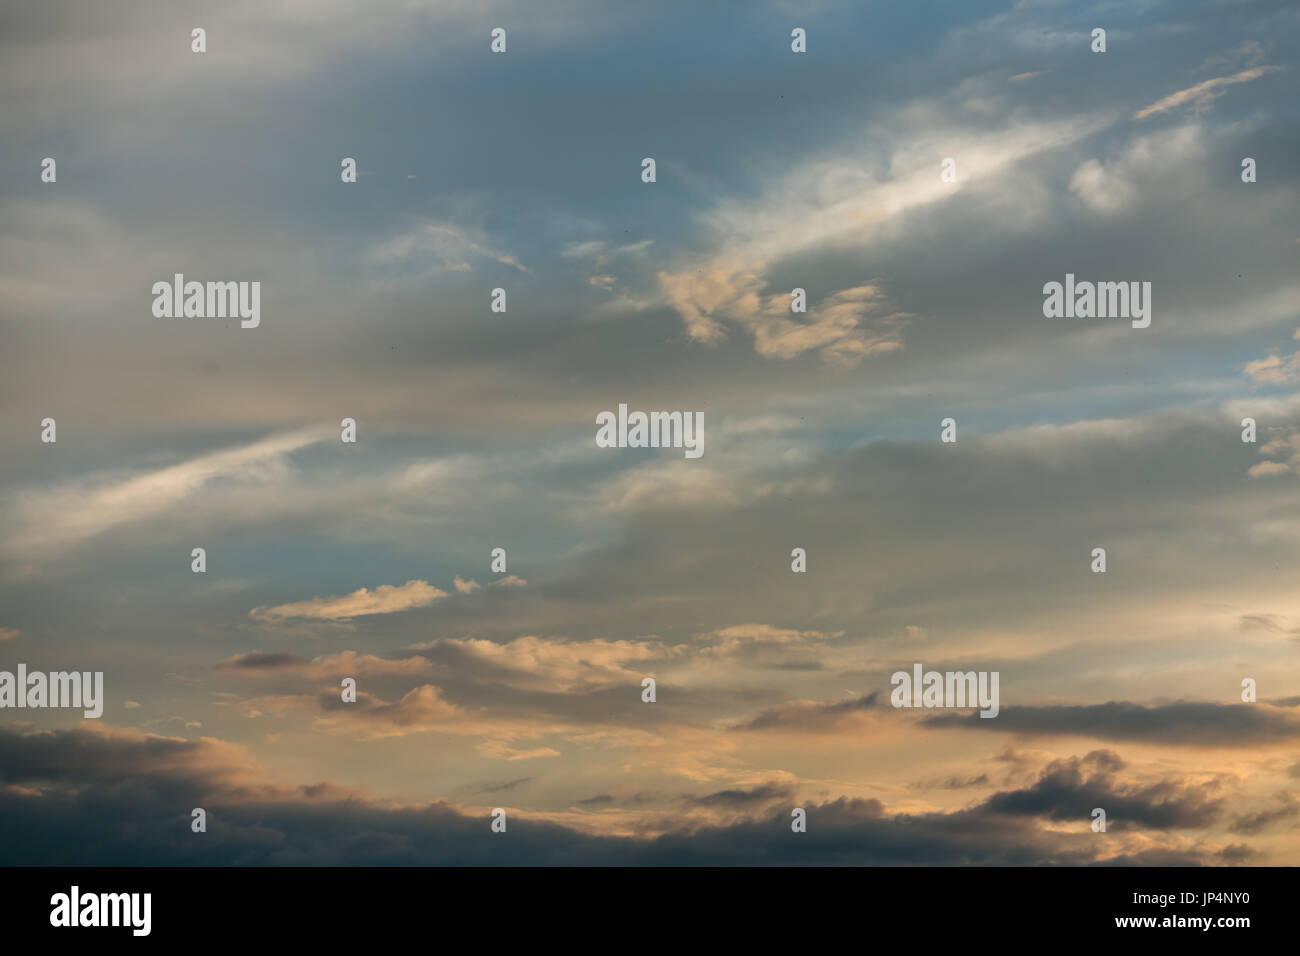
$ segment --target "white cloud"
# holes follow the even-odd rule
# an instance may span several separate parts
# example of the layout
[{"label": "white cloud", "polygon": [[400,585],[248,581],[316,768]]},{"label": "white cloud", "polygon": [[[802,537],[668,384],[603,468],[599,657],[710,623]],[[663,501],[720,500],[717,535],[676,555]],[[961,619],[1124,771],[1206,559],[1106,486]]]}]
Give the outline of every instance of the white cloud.
[{"label": "white cloud", "polygon": [[29,560],[82,542],[119,525],[159,517],[180,508],[212,482],[221,479],[254,483],[284,474],[286,455],[319,442],[335,432],[331,429],[313,428],[269,437],[239,448],[207,454],[180,464],[126,477],[118,475],[70,481],[49,491],[20,492],[10,517],[17,526],[4,545],[5,550]]},{"label": "white cloud", "polygon": [[347,595],[319,598],[267,608],[259,607],[249,611],[249,617],[268,622],[296,619],[335,621],[348,621],[356,617],[396,613],[431,605],[450,595],[424,581],[412,580],[400,586],[382,585],[372,591],[363,587]]},{"label": "white cloud", "polygon": [[1114,215],[1133,210],[1137,205],[1143,185],[1167,175],[1170,161],[1175,158],[1186,164],[1200,159],[1205,151],[1201,129],[1194,124],[1139,137],[1131,142],[1120,156],[1108,163],[1091,158],[1077,168],[1069,184],[1070,191],[1092,211],[1102,215]]},{"label": "white cloud", "polygon": [[427,221],[418,224],[396,235],[373,244],[368,253],[369,261],[377,268],[422,276],[441,271],[472,271],[476,259],[490,259],[525,273],[530,271],[513,256],[488,247],[485,240],[472,234],[468,228],[445,222]]},{"label": "white cloud", "polygon": [[1286,385],[1300,381],[1300,352],[1296,352],[1284,358],[1275,354],[1263,359],[1255,360],[1246,364],[1244,371],[1250,378],[1259,383],[1275,385]]},{"label": "white cloud", "polygon": [[560,692],[588,692],[621,684],[637,688],[644,672],[627,666],[634,663],[666,659],[674,652],[657,641],[603,640],[565,641],[525,635],[505,644],[480,639],[444,639],[422,645],[422,649],[451,651],[468,668],[481,669],[483,675],[512,687]]},{"label": "white cloud", "polygon": [[1232,75],[1213,78],[1166,96],[1133,114],[1133,120],[1142,120],[1190,103],[1198,113],[1209,108],[1213,101],[1224,93],[1229,86],[1254,80],[1277,68],[1265,66],[1260,66],[1244,70]]},{"label": "white cloud", "polygon": [[[883,228],[912,211],[948,199],[971,185],[992,182],[1015,161],[1078,141],[1106,123],[1098,117],[1020,124],[975,133],[947,127],[934,104],[919,104],[899,112],[892,126],[871,129],[859,151],[807,162],[768,187],[757,201],[723,201],[707,214],[705,222],[716,238],[714,254],[677,271],[659,272],[659,283],[670,304],[679,312],[691,339],[713,343],[726,336],[726,322],[734,323],[753,335],[756,351],[768,357],[788,359],[813,350],[832,363],[855,364],[866,356],[896,350],[902,346],[900,329],[908,317],[888,307],[878,284],[825,291],[806,316],[791,315],[788,288],[766,294],[771,268],[786,258],[824,248],[852,248],[866,245]],[[944,183],[940,177],[940,160],[946,156],[957,159],[957,183]],[[872,164],[871,143],[894,143],[894,147]]]}]

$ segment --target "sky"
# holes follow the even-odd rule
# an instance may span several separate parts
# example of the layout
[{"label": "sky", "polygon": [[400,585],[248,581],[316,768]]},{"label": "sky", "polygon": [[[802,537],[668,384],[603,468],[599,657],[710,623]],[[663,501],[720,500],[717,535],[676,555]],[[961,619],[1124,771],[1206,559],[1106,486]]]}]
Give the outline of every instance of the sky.
[{"label": "sky", "polygon": [[[85,4],[0,2],[0,671],[103,672],[103,716],[52,708],[0,712],[0,863],[28,865],[1044,865],[1272,865],[1300,863],[1300,99],[1295,95],[1300,8],[1281,0],[1162,2],[676,2],[327,0]],[[597,415],[619,408],[702,413],[705,452],[597,445]],[[155,316],[153,283],[186,280],[261,282],[260,320]],[[924,670],[999,674],[999,710],[894,707],[892,674]],[[1149,281],[1151,322],[1045,316],[1045,284]]]}]

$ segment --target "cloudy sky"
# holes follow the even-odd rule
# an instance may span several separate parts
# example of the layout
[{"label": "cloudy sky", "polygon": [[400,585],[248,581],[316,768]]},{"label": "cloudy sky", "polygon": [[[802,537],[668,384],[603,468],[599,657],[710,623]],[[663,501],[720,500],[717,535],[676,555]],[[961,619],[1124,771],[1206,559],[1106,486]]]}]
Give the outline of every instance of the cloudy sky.
[{"label": "cloudy sky", "polygon": [[[105,712],[6,710],[0,721],[0,863],[371,863],[1300,864],[1300,109],[1295,91],[1300,10],[1285,0],[716,3],[496,0],[49,3],[0,7],[0,670],[103,671]],[[1000,673],[1000,714],[890,707],[890,674],[914,666]],[[151,286],[174,276],[261,283],[261,320],[154,317]],[[618,408],[703,412],[705,451],[596,447],[596,415]],[[1044,283],[1079,280],[1151,282],[1152,322],[1043,317]],[[190,832],[192,808],[206,808],[208,832]],[[807,313],[790,312],[793,288],[807,289]],[[492,809],[507,810],[507,833],[490,832]],[[206,29],[207,53],[191,53],[192,28]],[[341,182],[342,158],[356,158],[357,182]],[[806,809],[807,833],[791,832],[792,808]]]}]

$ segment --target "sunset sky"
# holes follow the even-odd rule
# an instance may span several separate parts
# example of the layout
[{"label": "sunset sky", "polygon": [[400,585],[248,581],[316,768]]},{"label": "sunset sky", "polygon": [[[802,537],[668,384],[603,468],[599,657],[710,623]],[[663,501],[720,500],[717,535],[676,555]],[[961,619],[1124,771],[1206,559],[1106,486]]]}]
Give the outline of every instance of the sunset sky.
[{"label": "sunset sky", "polygon": [[[823,2],[275,0],[92,3],[0,3],[0,669],[103,671],[103,718],[55,709],[0,712],[0,864],[1300,864],[1300,7],[1286,0]],[[891,707],[891,673],[924,669],[1000,673],[1000,713]],[[703,412],[705,451],[596,447],[596,415],[619,408]],[[1077,279],[1152,283],[1152,322],[1043,316],[1044,284]],[[261,282],[261,320],[154,317],[152,284],[185,279]],[[789,311],[794,288],[807,289],[807,313]]]}]

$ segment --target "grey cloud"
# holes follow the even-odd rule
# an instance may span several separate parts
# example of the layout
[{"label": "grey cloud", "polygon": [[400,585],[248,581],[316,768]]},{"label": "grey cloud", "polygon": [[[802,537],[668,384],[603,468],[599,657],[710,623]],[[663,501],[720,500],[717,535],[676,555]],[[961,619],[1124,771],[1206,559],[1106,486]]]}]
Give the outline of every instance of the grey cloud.
[{"label": "grey cloud", "polygon": [[1168,779],[1147,785],[1120,782],[1117,775],[1123,764],[1113,753],[1098,750],[1083,757],[1055,761],[1043,770],[1035,783],[1021,790],[998,792],[989,797],[983,806],[994,813],[1034,816],[1060,821],[1090,821],[1093,808],[1105,809],[1108,829],[1136,825],[1157,829],[1202,827],[1215,822],[1225,806],[1216,783],[1189,785]]},{"label": "grey cloud", "polygon": [[861,697],[830,703],[800,702],[765,712],[745,723],[739,725],[734,729],[755,730],[779,729],[801,731],[820,731],[834,726],[842,717],[877,708],[878,691]]},{"label": "grey cloud", "polygon": [[1284,792],[1278,794],[1274,806],[1251,813],[1240,815],[1233,820],[1230,828],[1232,832],[1246,834],[1256,834],[1272,826],[1273,824],[1294,819],[1300,815],[1300,803],[1292,794]]},{"label": "grey cloud", "polygon": [[703,796],[689,798],[688,802],[696,806],[712,808],[722,808],[742,811],[749,808],[760,807],[779,801],[789,801],[793,794],[792,788],[786,785],[768,783],[748,790],[736,788],[719,791]]},{"label": "grey cloud", "polygon": [[511,791],[538,778],[533,777],[525,777],[499,783],[489,784],[483,784],[478,788],[478,792],[487,793],[495,793]]},{"label": "grey cloud", "polygon": [[[152,757],[162,749],[189,760],[213,760],[209,744],[139,738],[108,741],[79,729],[36,736],[0,730],[0,762],[6,781],[43,780],[40,794],[0,789],[0,833],[10,865],[562,865],[585,864],[630,865],[963,865],[1082,864],[1100,862],[1098,840],[1026,827],[1023,808],[1006,814],[989,805],[949,813],[889,814],[879,801],[841,799],[806,806],[812,823],[807,833],[791,839],[788,810],[754,820],[643,839],[588,836],[555,824],[530,820],[526,811],[512,815],[508,844],[494,843],[486,819],[469,818],[443,802],[408,808],[382,807],[328,784],[283,790],[230,779],[231,768],[205,775],[159,766]],[[1207,862],[1207,851],[1159,847],[1136,856],[1122,856],[1107,862],[1181,864]],[[208,809],[208,833],[197,841],[189,830],[189,809],[197,805]],[[765,788],[706,796],[724,805],[767,793]],[[152,763],[149,774],[135,775],[123,767]],[[1056,798],[1043,804],[1044,814],[1061,805]]]},{"label": "grey cloud", "polygon": [[271,670],[305,664],[309,662],[307,658],[293,654],[281,652],[251,652],[237,655],[222,661],[214,669],[221,670],[225,669],[242,670]]},{"label": "grey cloud", "polygon": [[1113,701],[1098,705],[1004,706],[994,721],[955,714],[938,714],[924,718],[923,724],[928,727],[991,730],[1007,733],[1081,736],[1120,741],[1136,741],[1191,747],[1245,746],[1277,744],[1300,739],[1300,716],[1286,708],[1272,706],[1263,702],[1232,704],[1192,701],[1182,701],[1148,706],[1129,702]]}]

